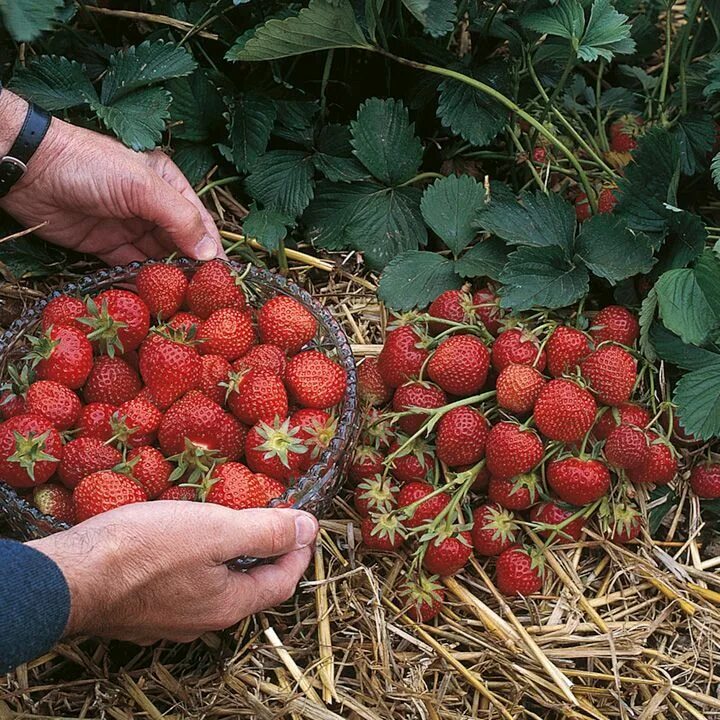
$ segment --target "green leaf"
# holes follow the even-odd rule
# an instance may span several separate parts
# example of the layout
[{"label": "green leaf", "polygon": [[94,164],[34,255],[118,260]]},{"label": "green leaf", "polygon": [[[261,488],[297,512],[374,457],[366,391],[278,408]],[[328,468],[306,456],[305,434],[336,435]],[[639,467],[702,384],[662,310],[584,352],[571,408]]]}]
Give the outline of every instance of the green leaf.
[{"label": "green leaf", "polygon": [[648,514],[648,531],[653,538],[660,527],[663,520],[677,503],[678,496],[675,490],[668,486],[657,486],[650,491],[650,503],[652,506]]},{"label": "green leaf", "polygon": [[71,108],[97,100],[96,92],[81,65],[64,57],[43,55],[25,66],[17,65],[9,88],[29,101],[36,103],[50,112]]},{"label": "green leaf", "polygon": [[370,47],[356,21],[351,3],[347,0],[341,0],[334,5],[327,0],[311,0],[309,6],[301,10],[297,16],[282,20],[271,19],[258,29],[253,37],[240,47],[234,46],[227,52],[226,59],[233,61],[256,61],[269,60],[322,50],[345,47],[366,48]]},{"label": "green leaf", "polygon": [[456,257],[471,243],[477,233],[474,224],[485,195],[483,186],[472,178],[466,175],[459,176],[451,175],[442,179],[437,180],[425,190],[421,203],[422,214],[427,224],[440,238]]},{"label": "green leaf", "polygon": [[319,103],[315,101],[281,101],[275,101],[277,112],[276,122],[272,131],[273,135],[297,144],[308,150],[312,148],[314,137],[314,131],[315,117],[319,110]]},{"label": "green leaf", "polygon": [[678,416],[680,424],[687,433],[703,440],[708,440],[720,435],[720,360],[703,368],[686,373],[676,384],[674,396],[674,401],[678,409]]},{"label": "green leaf", "polygon": [[171,101],[170,93],[163,88],[145,88],[123,96],[110,106],[93,103],[91,107],[109,130],[113,132],[127,145],[136,151],[153,149],[161,140],[166,121],[170,116],[168,109]]},{"label": "green leaf", "polygon": [[173,97],[170,109],[172,122],[181,123],[172,128],[173,137],[196,142],[208,141],[221,133],[223,128],[222,114],[225,108],[220,94],[203,69],[198,69],[190,76],[168,80],[166,87]]},{"label": "green leaf", "polygon": [[611,62],[616,54],[632,54],[635,49],[635,42],[631,36],[631,26],[628,22],[628,17],[615,9],[610,0],[595,0],[592,5],[590,15],[585,32],[577,50],[579,58],[587,62],[593,62],[601,58]]},{"label": "green leaf", "polygon": [[703,90],[704,97],[710,97],[720,91],[720,55],[717,54],[710,57],[707,62],[707,68],[705,72],[706,84]]},{"label": "green leaf", "polygon": [[402,0],[405,6],[423,26],[426,32],[433,37],[438,38],[449,34],[454,29],[457,10],[456,0]]},{"label": "green leaf", "polygon": [[356,156],[374,177],[389,185],[395,185],[410,179],[416,174],[422,160],[423,149],[420,140],[414,135],[414,125],[410,123],[407,110],[400,100],[372,98],[359,107],[356,120],[351,123],[352,145]]},{"label": "green leaf", "polygon": [[718,190],[720,190],[720,151],[713,157],[711,165],[712,178],[715,185]]},{"label": "green leaf", "polygon": [[707,238],[707,233],[704,223],[700,217],[686,211],[670,213],[668,217],[668,236],[658,256],[658,260],[653,269],[653,275],[657,277],[667,270],[684,267],[696,259],[703,251]]},{"label": "green leaf", "polygon": [[351,135],[349,127],[344,125],[328,124],[321,128],[315,146],[316,151],[313,157],[313,162],[318,171],[334,182],[350,182],[369,179],[370,174],[352,154]]},{"label": "green leaf", "polygon": [[288,150],[273,150],[258,158],[253,164],[252,172],[246,179],[247,190],[254,199],[258,200],[267,208],[294,217],[299,216],[307,206],[313,196],[314,189],[313,178],[313,168],[310,157],[302,151]]},{"label": "green leaf", "polygon": [[522,247],[509,255],[508,262],[500,276],[500,282],[504,284],[499,290],[502,307],[511,308],[517,312],[535,307],[550,308],[558,308],[568,306],[585,295],[588,291],[589,277],[587,272],[581,264],[570,264],[560,246],[548,247]]},{"label": "green leaf", "polygon": [[189,75],[197,68],[196,62],[185,48],[171,43],[147,41],[136,47],[132,46],[111,56],[109,69],[103,80],[101,98],[103,105],[111,105],[116,101],[137,89],[144,88],[169,79]]},{"label": "green leaf", "polygon": [[493,183],[483,209],[479,215],[477,223],[483,230],[493,233],[511,244],[539,247],[560,247],[567,256],[571,256],[576,219],[573,207],[557,193],[545,194],[539,191],[534,193],[524,192],[517,199],[510,189],[501,183]]},{"label": "green leaf", "polygon": [[600,215],[594,216],[582,224],[582,228],[576,240],[576,253],[594,274],[606,279],[612,284],[640,273],[647,273],[653,265],[654,261],[652,244],[645,234],[633,232],[621,219],[608,215]]},{"label": "green leaf", "polygon": [[682,174],[693,175],[707,167],[707,159],[712,150],[715,140],[715,126],[711,114],[697,111],[679,117],[673,133],[677,140],[679,147]]},{"label": "green leaf", "polygon": [[181,141],[176,144],[172,159],[186,177],[189,183],[193,186],[200,182],[203,178],[217,162],[217,158],[212,148],[207,145]]},{"label": "green leaf", "polygon": [[643,354],[648,361],[653,362],[657,359],[657,354],[650,338],[650,332],[658,306],[656,290],[652,288],[642,302],[639,317],[640,335],[639,342],[640,348]]},{"label": "green leaf", "polygon": [[[6,267],[14,277],[18,279],[34,277],[42,277],[50,275],[57,275],[68,263],[67,255],[56,246],[48,244],[32,235],[0,243],[0,263]],[[14,232],[21,228],[14,228]],[[5,235],[5,231],[0,234]]]},{"label": "green leaf", "polygon": [[380,279],[377,296],[390,308],[401,311],[413,308],[424,308],[444,291],[461,287],[463,282],[456,273],[452,261],[434,252],[410,250],[402,253],[387,264]]},{"label": "green leaf", "polygon": [[258,157],[265,153],[276,116],[276,106],[271,100],[257,95],[244,94],[235,99],[231,109],[229,133],[234,163],[238,170],[243,173],[250,171]]},{"label": "green leaf", "polygon": [[267,209],[258,210],[254,205],[243,221],[243,231],[246,236],[257,240],[266,250],[273,252],[277,250],[281,241],[287,236],[288,229],[294,222],[293,218],[282,213]]},{"label": "green leaf", "polygon": [[548,34],[572,40],[573,39],[579,40],[583,33],[585,25],[585,19],[582,4],[573,0],[560,0],[557,4],[549,8],[530,13],[521,18],[521,25],[526,28],[542,34]]},{"label": "green leaf", "polygon": [[677,335],[669,331],[659,322],[654,322],[650,329],[649,337],[658,356],[669,363],[686,370],[694,370],[703,368],[710,364],[720,361],[720,355],[709,350],[684,343]]},{"label": "green leaf", "polygon": [[0,12],[5,27],[16,42],[30,42],[36,39],[42,32],[51,28],[59,10],[63,5],[63,0],[0,0]]},{"label": "green leaf", "polygon": [[455,262],[455,270],[464,278],[488,277],[494,280],[498,280],[507,262],[509,250],[508,246],[499,238],[491,237],[477,243],[460,256]]}]

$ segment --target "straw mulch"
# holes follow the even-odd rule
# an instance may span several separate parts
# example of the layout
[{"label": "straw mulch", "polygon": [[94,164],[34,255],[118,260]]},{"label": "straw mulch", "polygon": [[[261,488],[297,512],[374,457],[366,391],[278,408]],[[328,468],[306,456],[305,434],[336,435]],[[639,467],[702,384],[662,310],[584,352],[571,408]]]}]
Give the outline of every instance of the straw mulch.
[{"label": "straw mulch", "polygon": [[[429,625],[419,625],[406,618],[395,592],[405,570],[404,555],[367,555],[359,545],[358,518],[342,496],[335,501],[331,518],[323,521],[322,539],[311,567],[295,598],[279,609],[248,619],[230,631],[209,634],[190,645],[161,644],[148,648],[89,639],[65,643],[0,682],[0,720],[54,718],[114,719],[159,718],[352,720],[558,719],[565,718],[685,720],[720,717],[720,693],[714,665],[720,648],[720,578],[714,571],[720,561],[703,537],[698,502],[680,490],[681,501],[661,527],[662,542],[644,541],[622,549],[588,534],[580,544],[554,547],[546,556],[552,572],[544,594],[525,601],[504,601],[491,582],[492,564],[475,561],[456,578],[445,580],[448,601],[441,615]],[[351,254],[322,261],[288,252],[292,275],[329,306],[345,327],[360,356],[379,352],[384,315],[373,293],[373,282]],[[242,210],[225,189],[211,192],[222,226],[233,232]],[[28,298],[28,291],[6,282],[0,289],[0,297]],[[241,239],[228,233],[230,243]]]}]

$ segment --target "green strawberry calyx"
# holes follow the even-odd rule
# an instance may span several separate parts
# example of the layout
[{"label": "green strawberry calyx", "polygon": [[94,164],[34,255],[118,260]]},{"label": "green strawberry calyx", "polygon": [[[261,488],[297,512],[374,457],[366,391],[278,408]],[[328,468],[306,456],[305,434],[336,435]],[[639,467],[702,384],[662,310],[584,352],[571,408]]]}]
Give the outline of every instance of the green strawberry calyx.
[{"label": "green strawberry calyx", "polygon": [[8,462],[18,463],[27,473],[30,478],[35,481],[34,471],[36,463],[41,462],[58,462],[57,458],[51,455],[46,452],[46,441],[50,431],[48,430],[40,435],[36,435],[31,432],[24,436],[15,430],[13,434],[15,441],[15,452],[7,458]]},{"label": "green strawberry calyx", "polygon": [[257,450],[264,451],[263,459],[267,461],[277,457],[285,467],[290,468],[289,454],[303,454],[309,450],[298,436],[301,428],[299,426],[291,427],[289,417],[280,423],[277,416],[272,427],[263,421],[259,422],[255,430],[264,441],[257,446]]}]

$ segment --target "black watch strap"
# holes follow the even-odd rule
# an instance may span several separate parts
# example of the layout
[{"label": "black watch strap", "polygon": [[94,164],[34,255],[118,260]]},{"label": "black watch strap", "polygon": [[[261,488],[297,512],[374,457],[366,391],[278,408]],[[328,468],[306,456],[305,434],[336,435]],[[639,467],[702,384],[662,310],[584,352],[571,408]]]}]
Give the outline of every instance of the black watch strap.
[{"label": "black watch strap", "polygon": [[16,182],[26,173],[28,163],[39,146],[50,125],[51,117],[47,112],[34,105],[30,104],[22,127],[14,143],[6,155],[0,158],[0,197],[5,196]]}]

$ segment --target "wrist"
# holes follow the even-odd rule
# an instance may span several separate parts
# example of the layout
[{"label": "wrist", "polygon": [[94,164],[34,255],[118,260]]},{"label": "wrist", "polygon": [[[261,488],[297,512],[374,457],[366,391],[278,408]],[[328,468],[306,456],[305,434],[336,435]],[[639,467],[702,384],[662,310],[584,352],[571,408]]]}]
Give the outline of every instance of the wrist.
[{"label": "wrist", "polygon": [[0,93],[0,157],[4,155],[9,151],[21,128],[28,110],[28,103],[18,96],[4,88]]}]

